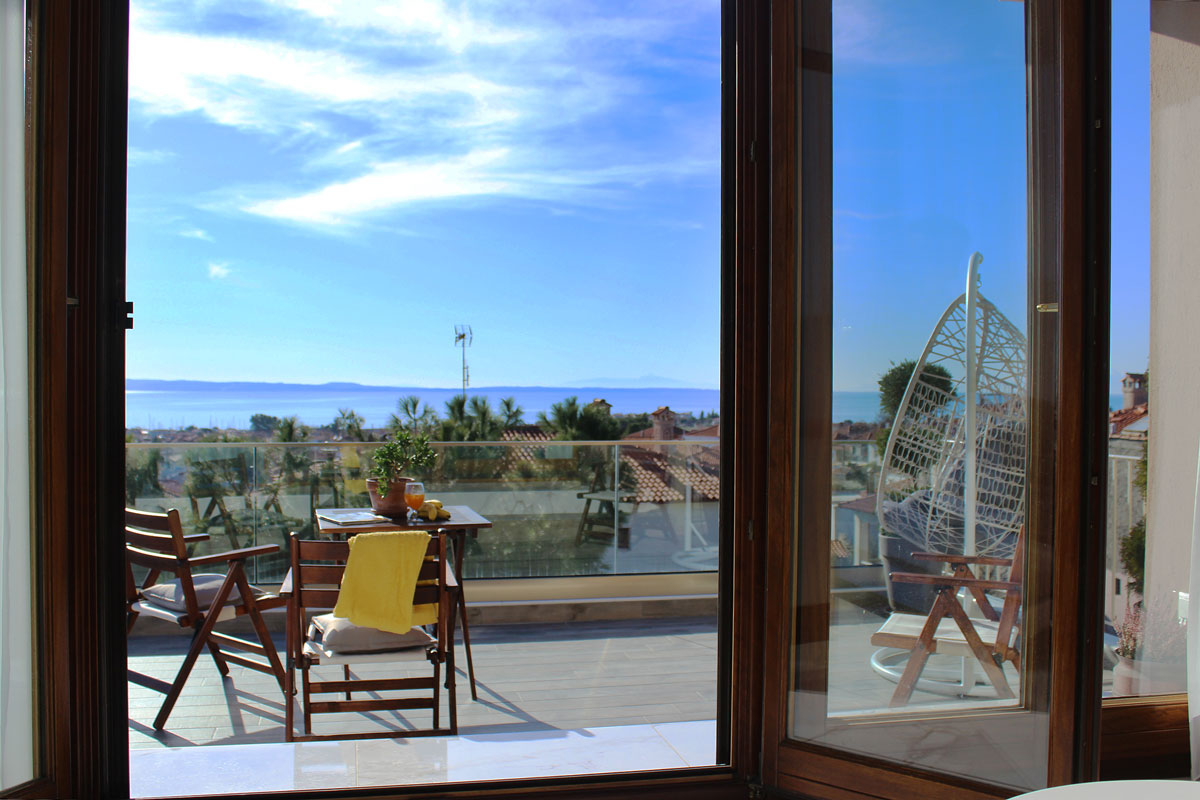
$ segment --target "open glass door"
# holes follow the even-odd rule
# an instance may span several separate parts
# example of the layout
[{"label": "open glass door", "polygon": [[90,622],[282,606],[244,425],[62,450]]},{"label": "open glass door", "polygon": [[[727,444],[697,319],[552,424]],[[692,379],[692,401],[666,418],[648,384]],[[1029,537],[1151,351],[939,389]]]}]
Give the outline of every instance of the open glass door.
[{"label": "open glass door", "polygon": [[1089,687],[1068,680],[1092,617],[1072,610],[1075,633],[1061,631],[1065,608],[1080,609],[1080,576],[1088,571],[1064,508],[1062,459],[1078,468],[1082,455],[1061,452],[1063,410],[1082,398],[1059,391],[1065,375],[1059,302],[1070,273],[1054,232],[1068,193],[1048,144],[1061,134],[1061,103],[1039,83],[1059,61],[1044,33],[1063,20],[1061,5],[973,0],[897,4],[828,0],[774,12],[772,28],[793,31],[795,53],[773,53],[772,79],[793,71],[795,95],[776,89],[796,110],[772,128],[772,162],[784,169],[794,155],[796,212],[775,226],[786,233],[772,249],[772,286],[795,302],[778,302],[773,320],[773,397],[780,399],[772,464],[791,477],[791,497],[773,498],[768,515],[767,630],[789,631],[768,655],[763,776],[765,783],[823,798],[849,790],[880,796],[1004,796],[1072,779],[1081,768],[1073,708]]}]

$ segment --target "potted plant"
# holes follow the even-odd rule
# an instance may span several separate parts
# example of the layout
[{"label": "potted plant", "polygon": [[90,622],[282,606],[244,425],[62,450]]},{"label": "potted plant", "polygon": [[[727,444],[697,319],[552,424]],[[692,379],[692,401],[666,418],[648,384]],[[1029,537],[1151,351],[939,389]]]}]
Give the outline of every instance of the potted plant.
[{"label": "potted plant", "polygon": [[370,477],[366,482],[373,510],[382,515],[392,517],[403,517],[407,510],[404,498],[404,486],[415,479],[404,474],[411,470],[423,470],[432,465],[436,454],[425,435],[412,435],[408,430],[400,430],[394,435],[393,439],[376,448],[371,455],[372,463],[368,473]]},{"label": "potted plant", "polygon": [[1119,660],[1113,671],[1113,696],[1139,696],[1182,692],[1186,689],[1187,627],[1186,622],[1178,618],[1175,611],[1179,600],[1172,594],[1165,594],[1157,597],[1148,610],[1139,604],[1128,608],[1124,622],[1115,626],[1119,641],[1114,651]]},{"label": "potted plant", "polygon": [[1129,696],[1137,694],[1137,669],[1134,662],[1142,634],[1142,613],[1139,605],[1127,605],[1124,620],[1114,626],[1118,639],[1118,644],[1113,650],[1118,660],[1114,667],[1112,692],[1114,696]]}]

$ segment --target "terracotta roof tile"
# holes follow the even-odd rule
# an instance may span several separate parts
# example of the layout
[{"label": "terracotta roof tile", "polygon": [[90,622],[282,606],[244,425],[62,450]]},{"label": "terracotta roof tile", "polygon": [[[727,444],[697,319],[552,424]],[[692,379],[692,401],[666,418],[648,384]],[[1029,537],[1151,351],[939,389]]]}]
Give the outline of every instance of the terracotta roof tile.
[{"label": "terracotta roof tile", "polygon": [[1126,428],[1136,422],[1148,416],[1148,403],[1142,403],[1127,409],[1122,409],[1110,412],[1109,420],[1110,424],[1110,436],[1118,434]]},{"label": "terracotta roof tile", "polygon": [[849,501],[843,502],[838,504],[838,508],[842,508],[848,510],[875,513],[877,509],[877,494],[871,493],[859,497]]}]

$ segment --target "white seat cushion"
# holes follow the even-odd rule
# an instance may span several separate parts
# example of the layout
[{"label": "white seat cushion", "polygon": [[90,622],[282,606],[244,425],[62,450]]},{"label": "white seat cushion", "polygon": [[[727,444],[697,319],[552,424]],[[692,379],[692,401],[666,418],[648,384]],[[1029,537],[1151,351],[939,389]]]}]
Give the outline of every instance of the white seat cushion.
[{"label": "white seat cushion", "polygon": [[[910,647],[915,644],[927,620],[927,616],[899,613],[892,613],[872,638],[872,644],[879,646]],[[934,652],[950,655],[970,656],[972,652],[961,630],[952,618],[940,619],[934,638]],[[971,619],[972,624],[984,645],[991,647],[995,644],[998,632],[998,622],[984,619]]]},{"label": "white seat cushion", "polygon": [[[142,599],[157,606],[185,613],[187,608],[180,580],[176,579],[171,581],[154,585],[140,591]],[[226,576],[222,574],[193,574],[192,580],[199,609],[204,611],[212,604]],[[235,585],[231,591],[228,599],[232,604],[240,600],[240,593]]]},{"label": "white seat cushion", "polygon": [[426,647],[435,640],[421,628],[415,627],[402,635],[373,628],[355,625],[348,619],[336,617],[329,613],[313,617],[313,629],[319,636],[318,646],[323,650],[331,653],[350,654],[378,653]]}]

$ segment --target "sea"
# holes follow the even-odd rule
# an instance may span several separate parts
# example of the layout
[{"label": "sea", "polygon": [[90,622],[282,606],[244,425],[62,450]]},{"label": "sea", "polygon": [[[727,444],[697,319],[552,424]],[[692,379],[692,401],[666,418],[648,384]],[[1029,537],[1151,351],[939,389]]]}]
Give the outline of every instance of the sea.
[{"label": "sea", "polygon": [[[147,429],[214,428],[249,429],[251,416],[259,413],[277,417],[296,416],[308,426],[329,425],[342,409],[350,408],[366,419],[366,427],[385,427],[400,398],[414,394],[440,414],[449,398],[461,393],[461,388],[381,387],[353,384],[328,384],[324,385],[133,380],[126,381],[126,427]],[[523,410],[526,422],[535,422],[538,412],[549,412],[552,404],[575,395],[583,404],[600,397],[610,402],[613,413],[649,413],[662,406],[698,415],[720,411],[720,390],[699,388],[518,387],[470,387],[468,394],[486,396],[495,408],[503,397],[514,397]],[[878,392],[834,391],[832,399],[832,421],[874,422],[879,416]],[[1110,397],[1111,408],[1121,408],[1120,394]]]},{"label": "sea", "polygon": [[[366,427],[385,427],[400,398],[414,394],[440,414],[444,412],[445,402],[462,392],[457,388],[380,387],[351,384],[327,384],[323,385],[130,380],[126,384],[126,427],[147,429],[212,428],[249,429],[251,416],[259,413],[277,417],[296,416],[308,426],[329,425],[341,409],[350,408],[366,419]],[[486,396],[494,409],[504,397],[513,397],[522,408],[526,422],[535,422],[538,412],[549,412],[553,404],[575,395],[582,405],[601,397],[611,404],[613,413],[626,414],[651,412],[662,406],[699,415],[720,411],[720,390],[703,388],[521,387],[470,387],[468,394]],[[833,392],[833,420],[874,421],[879,414],[878,392]]]}]

